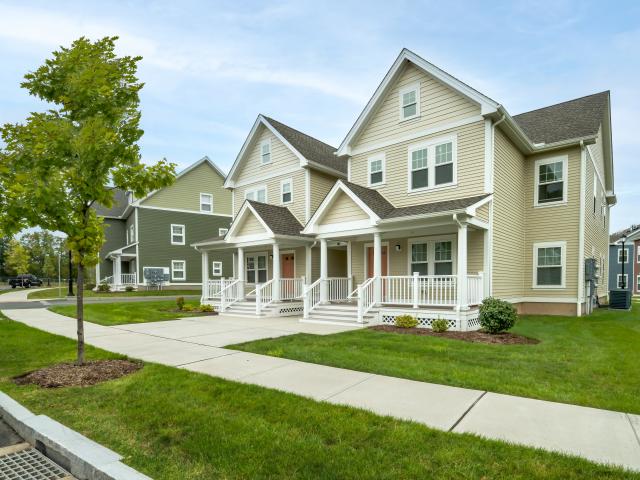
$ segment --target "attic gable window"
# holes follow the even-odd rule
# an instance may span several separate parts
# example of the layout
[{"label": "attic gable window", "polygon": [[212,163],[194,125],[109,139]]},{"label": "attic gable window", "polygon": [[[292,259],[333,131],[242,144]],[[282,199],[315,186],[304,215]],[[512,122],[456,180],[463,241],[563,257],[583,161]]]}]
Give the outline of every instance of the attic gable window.
[{"label": "attic gable window", "polygon": [[400,121],[408,120],[420,116],[420,87],[419,82],[402,88],[399,93],[400,105]]},{"label": "attic gable window", "polygon": [[204,213],[211,213],[213,209],[212,210],[213,199],[213,195],[205,193],[200,193],[200,211]]},{"label": "attic gable window", "polygon": [[270,140],[266,140],[262,142],[261,141],[260,148],[261,157],[261,161],[262,165],[271,163],[271,144]]}]

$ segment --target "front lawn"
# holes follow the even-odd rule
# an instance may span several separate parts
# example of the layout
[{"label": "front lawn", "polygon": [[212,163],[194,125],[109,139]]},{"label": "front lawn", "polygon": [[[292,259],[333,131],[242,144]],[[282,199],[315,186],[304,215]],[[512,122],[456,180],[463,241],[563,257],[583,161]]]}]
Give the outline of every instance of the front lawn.
[{"label": "front lawn", "polygon": [[[474,437],[437,431],[417,424],[374,415],[363,411],[321,403],[273,390],[223,380],[160,365],[148,364],[136,374],[99,385],[58,389],[41,389],[32,385],[17,386],[9,378],[56,362],[74,360],[75,342],[43,332],[6,319],[0,315],[0,388],[38,414],[46,414],[123,455],[127,464],[156,479],[171,480],[202,480],[214,478],[390,479],[398,478],[471,479],[640,479],[640,475],[593,464],[584,460]],[[88,359],[113,358],[118,356],[87,346]]]},{"label": "front lawn", "polygon": [[325,336],[303,334],[253,342],[229,347],[251,352],[281,356],[303,361],[416,380],[471,388],[634,413],[640,413],[640,316],[638,312],[639,304],[630,312],[599,310],[589,317],[576,318],[545,316],[527,316],[520,319],[512,332],[541,340],[537,345],[496,345],[474,344],[456,340],[380,332],[367,329]]},{"label": "front lawn", "polygon": [[[145,301],[143,302],[131,302],[109,303],[87,304],[84,305],[85,320],[94,323],[107,326],[126,324],[151,322],[169,320],[191,316],[195,316],[202,315],[202,313],[192,312],[176,312],[176,301]],[[76,318],[76,305],[51,306],[49,310],[69,317]],[[185,300],[185,305],[199,306],[199,301],[195,301]]]},{"label": "front lawn", "polygon": [[[95,292],[92,290],[84,290],[84,297],[133,297],[156,296],[174,296],[201,295],[201,290],[141,290],[129,292],[124,291],[114,292]],[[62,287],[60,291],[58,288],[49,288],[32,292],[28,294],[27,299],[50,299],[66,297],[67,287]]]}]

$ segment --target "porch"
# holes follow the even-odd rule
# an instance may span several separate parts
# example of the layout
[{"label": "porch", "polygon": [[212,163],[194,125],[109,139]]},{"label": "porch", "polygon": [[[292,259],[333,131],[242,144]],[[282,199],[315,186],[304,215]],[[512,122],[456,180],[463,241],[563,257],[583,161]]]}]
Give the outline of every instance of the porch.
[{"label": "porch", "polygon": [[137,255],[135,249],[135,245],[131,245],[108,253],[106,258],[112,262],[111,275],[106,276],[101,279],[99,269],[96,270],[97,284],[108,284],[111,291],[122,291],[129,287],[137,288],[138,284],[137,278],[136,267]]}]

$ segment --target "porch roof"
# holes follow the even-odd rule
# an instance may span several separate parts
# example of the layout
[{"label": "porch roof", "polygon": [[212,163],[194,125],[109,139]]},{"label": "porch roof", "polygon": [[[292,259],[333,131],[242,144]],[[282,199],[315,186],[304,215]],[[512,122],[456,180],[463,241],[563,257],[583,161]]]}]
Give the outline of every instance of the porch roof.
[{"label": "porch roof", "polygon": [[308,236],[301,234],[303,227],[301,224],[288,208],[280,206],[259,202],[252,200],[246,200],[265,223],[274,235],[297,236]]}]

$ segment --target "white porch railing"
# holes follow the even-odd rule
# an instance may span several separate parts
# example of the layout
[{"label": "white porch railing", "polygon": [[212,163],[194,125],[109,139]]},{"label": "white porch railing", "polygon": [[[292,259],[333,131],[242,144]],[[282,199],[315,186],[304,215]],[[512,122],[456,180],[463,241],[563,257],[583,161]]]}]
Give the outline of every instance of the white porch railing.
[{"label": "white porch railing", "polygon": [[484,295],[484,277],[482,271],[477,275],[467,275],[467,289],[468,301],[469,305],[477,305],[481,303],[483,299]]},{"label": "white porch railing", "polygon": [[113,276],[106,276],[108,277],[104,277],[100,282],[101,284],[105,284],[112,285],[113,283]]},{"label": "white porch railing", "polygon": [[220,291],[220,312],[224,312],[232,305],[244,297],[244,283],[240,280],[236,280],[231,279],[227,280],[224,280],[225,283],[222,287]]},{"label": "white porch railing", "polygon": [[349,295],[349,279],[346,277],[330,277],[326,279],[327,288],[327,301],[337,301],[346,300]]},{"label": "white porch railing", "polygon": [[299,278],[280,278],[280,300],[293,300],[302,298],[303,295],[304,277]]},{"label": "white porch railing", "polygon": [[304,288],[303,301],[303,306],[304,318],[308,318],[311,311],[319,305],[321,301],[321,283],[322,279],[318,279],[310,285]]},{"label": "white porch railing", "polygon": [[120,276],[120,282],[116,284],[117,276],[111,276],[105,277],[99,282],[102,284],[107,284],[112,287],[125,286],[130,286],[128,285],[134,286],[137,284],[136,273],[121,273]]},{"label": "white porch railing", "polygon": [[274,278],[262,284],[257,284],[255,290],[255,307],[256,315],[260,315],[262,309],[273,302],[273,290]]},{"label": "white porch railing", "polygon": [[358,294],[357,307],[357,318],[358,322],[363,323],[365,314],[376,304],[375,297],[375,286],[376,280],[380,277],[371,277],[362,284],[358,286],[357,290]]}]

